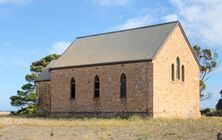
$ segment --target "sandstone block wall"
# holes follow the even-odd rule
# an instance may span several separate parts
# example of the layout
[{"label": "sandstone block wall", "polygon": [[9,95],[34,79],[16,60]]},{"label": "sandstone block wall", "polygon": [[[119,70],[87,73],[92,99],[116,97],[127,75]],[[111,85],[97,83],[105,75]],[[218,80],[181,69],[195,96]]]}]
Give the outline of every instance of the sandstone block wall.
[{"label": "sandstone block wall", "polygon": [[[51,71],[51,102],[51,111],[54,112],[147,112],[149,109],[152,110],[152,98],[151,94],[152,88],[152,62],[138,62],[140,63],[117,64],[113,65],[109,65],[86,67],[63,69],[57,69]],[[124,99],[120,98],[120,78],[122,73],[126,74],[127,80],[127,98]],[[95,100],[94,95],[94,79],[97,74],[99,76],[100,84],[100,98]],[[70,83],[72,76],[75,80],[76,90],[76,99],[70,99]]]},{"label": "sandstone block wall", "polygon": [[[161,49],[156,57],[153,61],[153,92],[154,98],[153,96],[154,105],[153,107],[154,117],[165,117],[170,118],[174,117],[179,118],[200,118],[200,110],[199,112],[200,105],[199,100],[200,102],[199,95],[199,68],[187,43],[178,25],[169,38],[165,43],[164,47]],[[185,68],[185,82],[182,82],[182,80],[176,80],[176,75],[175,76],[175,81],[171,81],[171,64],[174,63],[175,69],[175,74],[176,72],[176,59],[178,56],[180,59],[180,70],[183,64]],[[181,77],[183,75],[180,71]]]},{"label": "sandstone block wall", "polygon": [[[51,70],[51,82],[37,82],[37,92],[40,99],[39,112],[47,112],[49,111],[55,113],[78,112],[82,113],[93,112],[110,113],[115,112],[119,113],[120,112],[149,113],[150,116],[155,118],[159,117],[170,118],[200,118],[199,79],[199,67],[192,53],[184,36],[183,36],[181,28],[177,26],[166,41],[163,47],[159,51],[152,61],[120,64],[115,64],[73,68],[57,69]],[[174,64],[176,73],[176,58],[180,57],[180,71],[183,64],[185,68],[185,81],[180,80],[176,80],[176,74],[175,75],[175,81],[171,81],[171,65]],[[123,73],[127,76],[127,98],[124,99],[120,98],[120,78]],[[100,98],[98,99],[94,98],[94,79],[97,74],[100,81]],[[72,77],[75,79],[76,91],[75,99],[70,99],[70,85]],[[182,77],[182,73],[180,72],[180,77]]]},{"label": "sandstone block wall", "polygon": [[37,108],[37,112],[39,113],[50,112],[50,101],[51,95],[50,97],[51,91],[51,85],[50,83],[52,82],[48,81],[40,81],[42,82],[37,82],[36,85],[37,88],[36,89],[37,95],[39,99],[39,102]]}]

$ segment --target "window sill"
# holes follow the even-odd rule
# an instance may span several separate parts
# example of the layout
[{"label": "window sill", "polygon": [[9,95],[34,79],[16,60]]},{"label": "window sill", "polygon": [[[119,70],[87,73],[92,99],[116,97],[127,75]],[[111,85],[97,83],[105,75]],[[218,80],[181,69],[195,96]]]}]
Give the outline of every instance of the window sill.
[{"label": "window sill", "polygon": [[122,101],[126,101],[128,99],[125,97],[120,97],[121,102]]},{"label": "window sill", "polygon": [[185,84],[185,82],[179,80],[175,80],[175,81],[170,80],[170,83],[176,83]]},{"label": "window sill", "polygon": [[98,97],[94,97],[93,100],[95,101],[97,101],[101,98]]}]

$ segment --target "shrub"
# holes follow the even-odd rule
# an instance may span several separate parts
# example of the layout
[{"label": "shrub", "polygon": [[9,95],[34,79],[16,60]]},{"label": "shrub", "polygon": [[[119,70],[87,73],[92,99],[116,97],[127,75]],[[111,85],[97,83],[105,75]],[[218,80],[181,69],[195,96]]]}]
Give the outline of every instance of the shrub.
[{"label": "shrub", "polygon": [[211,113],[211,109],[209,108],[205,108],[207,109],[204,109],[200,111],[201,113],[201,115],[209,115]]},{"label": "shrub", "polygon": [[219,100],[217,104],[216,107],[217,110],[222,110],[222,98],[220,99]]}]

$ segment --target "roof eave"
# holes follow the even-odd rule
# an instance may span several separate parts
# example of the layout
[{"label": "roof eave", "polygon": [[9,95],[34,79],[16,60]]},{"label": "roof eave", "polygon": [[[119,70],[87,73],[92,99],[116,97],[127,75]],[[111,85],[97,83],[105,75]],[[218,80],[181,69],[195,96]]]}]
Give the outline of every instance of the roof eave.
[{"label": "roof eave", "polygon": [[124,64],[135,63],[145,62],[152,61],[152,59],[142,59],[140,60],[133,60],[123,61],[113,62],[99,63],[91,64],[77,65],[67,66],[55,67],[51,67],[49,70],[49,71],[57,69],[63,69],[74,68],[89,67],[99,66],[112,65]]},{"label": "roof eave", "polygon": [[46,80],[38,80],[34,81],[34,83],[45,82],[50,82],[52,80],[50,79]]}]

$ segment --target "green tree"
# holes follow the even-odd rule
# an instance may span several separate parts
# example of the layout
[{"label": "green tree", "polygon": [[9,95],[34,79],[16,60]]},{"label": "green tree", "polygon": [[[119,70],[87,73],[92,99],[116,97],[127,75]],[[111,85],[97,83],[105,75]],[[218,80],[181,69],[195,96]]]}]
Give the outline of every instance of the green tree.
[{"label": "green tree", "polygon": [[217,111],[218,110],[222,110],[222,90],[218,93],[221,94],[221,97],[218,102],[216,106]]},{"label": "green tree", "polygon": [[218,53],[216,51],[206,48],[204,49],[197,45],[196,45],[192,47],[197,57],[200,64],[200,94],[201,100],[202,100],[206,99],[210,97],[210,96],[209,92],[208,94],[204,93],[204,91],[206,88],[206,83],[205,85],[206,79],[207,81],[209,77],[207,77],[210,73],[214,71],[217,66],[218,62],[217,61],[218,57]]},{"label": "green tree", "polygon": [[17,91],[17,95],[13,96],[10,97],[11,103],[12,106],[21,107],[16,113],[17,114],[32,114],[36,112],[36,109],[35,102],[37,98],[35,90],[36,88],[34,82],[37,77],[38,73],[40,73],[51,61],[59,58],[61,56],[57,54],[51,54],[37,61],[33,62],[32,63],[30,66],[30,70],[31,74],[27,74],[25,77],[25,79],[28,83],[22,86],[21,88],[22,89]]}]

